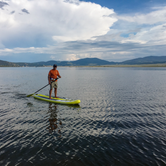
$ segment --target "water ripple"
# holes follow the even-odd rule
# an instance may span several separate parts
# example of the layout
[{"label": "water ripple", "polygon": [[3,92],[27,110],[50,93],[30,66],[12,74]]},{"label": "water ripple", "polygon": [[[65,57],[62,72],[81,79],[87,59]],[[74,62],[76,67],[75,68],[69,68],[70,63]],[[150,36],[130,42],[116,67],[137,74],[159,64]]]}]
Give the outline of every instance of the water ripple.
[{"label": "water ripple", "polygon": [[[165,132],[166,122],[166,96],[165,98],[166,90],[165,79],[162,74],[165,74],[165,70],[160,70],[157,74],[153,71],[122,69],[100,69],[96,70],[92,69],[86,73],[86,69],[73,69],[67,70],[62,68],[62,73],[67,79],[70,74],[71,79],[61,82],[61,95],[65,96],[69,95],[72,98],[78,98],[82,100],[80,106],[68,106],[52,104],[36,100],[26,97],[28,91],[36,91],[35,87],[44,86],[42,81],[35,84],[34,80],[38,75],[42,76],[43,72],[47,73],[45,69],[30,68],[29,70],[25,69],[23,74],[27,76],[30,80],[20,80],[18,84],[14,79],[10,86],[2,82],[0,86],[0,102],[0,165],[38,165],[43,166],[48,165],[57,165],[61,166],[72,165],[110,165],[108,166],[121,165],[125,166],[132,165],[140,166],[149,165],[166,165],[166,136]],[[41,93],[48,94],[48,88]],[[86,77],[78,77],[83,74],[86,74]],[[99,78],[100,73],[105,79]],[[20,70],[14,69],[20,74]],[[75,74],[79,79],[75,80]],[[7,69],[7,75],[10,75]],[[155,80],[163,80],[159,82]],[[71,89],[75,86],[75,90]],[[32,75],[33,70],[34,76]]]}]

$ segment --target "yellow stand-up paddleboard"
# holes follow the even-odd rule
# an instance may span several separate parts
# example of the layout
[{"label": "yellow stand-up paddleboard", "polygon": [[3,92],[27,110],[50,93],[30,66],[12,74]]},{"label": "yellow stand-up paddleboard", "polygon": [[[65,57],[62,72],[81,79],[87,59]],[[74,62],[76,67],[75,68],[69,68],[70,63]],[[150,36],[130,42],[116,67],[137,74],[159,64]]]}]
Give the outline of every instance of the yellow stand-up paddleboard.
[{"label": "yellow stand-up paddleboard", "polygon": [[50,97],[45,95],[39,94],[35,94],[32,96],[36,99],[37,99],[49,102],[53,103],[62,104],[73,105],[78,104],[82,101],[78,100],[65,99],[59,98],[53,98],[53,96],[50,100],[49,98]]}]

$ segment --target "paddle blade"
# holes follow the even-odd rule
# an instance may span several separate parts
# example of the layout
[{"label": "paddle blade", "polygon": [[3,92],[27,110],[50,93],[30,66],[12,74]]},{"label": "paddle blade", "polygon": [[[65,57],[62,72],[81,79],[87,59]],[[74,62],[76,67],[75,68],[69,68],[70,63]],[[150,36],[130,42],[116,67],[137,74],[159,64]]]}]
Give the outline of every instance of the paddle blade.
[{"label": "paddle blade", "polygon": [[32,94],[27,95],[27,97],[29,97],[33,95],[34,95],[34,93]]}]

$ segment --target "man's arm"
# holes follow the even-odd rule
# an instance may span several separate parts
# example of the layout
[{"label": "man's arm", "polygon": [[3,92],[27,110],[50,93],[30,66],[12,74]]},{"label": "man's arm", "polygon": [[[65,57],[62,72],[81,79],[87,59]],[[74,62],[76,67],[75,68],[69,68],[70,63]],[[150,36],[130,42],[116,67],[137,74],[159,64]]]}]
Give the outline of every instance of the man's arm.
[{"label": "man's arm", "polygon": [[59,72],[58,70],[58,75],[57,75],[60,79],[61,77],[59,73]]},{"label": "man's arm", "polygon": [[51,84],[51,80],[49,74],[48,76],[48,80],[49,84]]}]

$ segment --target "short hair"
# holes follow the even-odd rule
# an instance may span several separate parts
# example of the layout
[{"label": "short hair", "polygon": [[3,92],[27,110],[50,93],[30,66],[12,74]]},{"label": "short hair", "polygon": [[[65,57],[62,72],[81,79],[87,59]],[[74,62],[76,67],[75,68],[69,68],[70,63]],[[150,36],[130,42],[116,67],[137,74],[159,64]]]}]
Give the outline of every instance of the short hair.
[{"label": "short hair", "polygon": [[53,67],[57,67],[56,63],[55,65],[54,63]]}]

